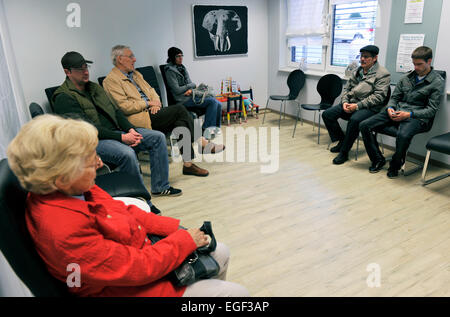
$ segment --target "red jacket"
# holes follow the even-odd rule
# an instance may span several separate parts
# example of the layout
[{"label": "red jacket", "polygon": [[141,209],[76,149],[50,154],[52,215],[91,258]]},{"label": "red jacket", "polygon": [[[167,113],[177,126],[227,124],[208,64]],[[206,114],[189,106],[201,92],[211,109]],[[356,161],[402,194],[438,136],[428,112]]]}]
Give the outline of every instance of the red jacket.
[{"label": "red jacket", "polygon": [[[134,205],[126,206],[123,202],[115,200],[96,185],[85,194],[86,201],[70,197],[58,192],[46,195],[29,194],[27,201],[26,220],[27,226],[38,252],[52,275],[65,283],[68,277],[73,271],[68,270],[68,264],[79,264],[81,287],[70,287],[69,291],[79,296],[182,296],[186,287],[175,287],[164,277],[182,263],[185,258],[196,249],[196,245],[187,230],[179,230],[179,220],[147,213]],[[153,246],[147,238],[147,233],[168,236]]]}]

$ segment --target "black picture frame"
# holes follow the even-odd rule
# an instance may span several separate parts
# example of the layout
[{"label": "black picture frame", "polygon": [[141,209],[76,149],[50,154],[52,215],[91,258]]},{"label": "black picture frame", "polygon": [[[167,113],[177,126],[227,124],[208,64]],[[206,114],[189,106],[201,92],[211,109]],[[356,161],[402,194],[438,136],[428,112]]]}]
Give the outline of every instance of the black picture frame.
[{"label": "black picture frame", "polygon": [[194,41],[194,54],[195,58],[210,57],[218,57],[238,55],[248,55],[248,8],[245,6],[229,6],[207,5],[193,5],[192,10]]}]

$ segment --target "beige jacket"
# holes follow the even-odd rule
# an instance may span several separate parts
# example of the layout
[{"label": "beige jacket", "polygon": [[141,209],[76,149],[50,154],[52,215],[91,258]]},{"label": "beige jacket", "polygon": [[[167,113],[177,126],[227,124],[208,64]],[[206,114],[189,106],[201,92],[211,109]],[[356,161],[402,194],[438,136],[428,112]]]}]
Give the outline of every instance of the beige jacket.
[{"label": "beige jacket", "polygon": [[[127,118],[134,126],[151,129],[151,122],[146,103],[141,97],[140,93],[132,82],[115,66],[103,81],[103,87],[111,100],[113,102],[123,111]],[[150,101],[155,100],[159,100],[159,97],[155,90],[147,83],[139,72],[135,70],[133,73],[133,79],[149,99]]]}]

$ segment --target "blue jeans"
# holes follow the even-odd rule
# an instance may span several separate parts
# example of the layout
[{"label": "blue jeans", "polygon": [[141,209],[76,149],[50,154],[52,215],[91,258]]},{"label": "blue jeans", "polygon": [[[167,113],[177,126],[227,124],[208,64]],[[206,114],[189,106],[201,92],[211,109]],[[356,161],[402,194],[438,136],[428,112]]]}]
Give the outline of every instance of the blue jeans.
[{"label": "blue jeans", "polygon": [[[213,97],[206,97],[203,103],[197,105],[191,98],[183,104],[189,110],[195,108],[206,109],[205,118],[202,128],[206,129],[210,127],[220,127],[221,125],[222,108],[222,104],[217,100]],[[201,101],[199,97],[197,102]]]},{"label": "blue jeans", "polygon": [[169,184],[168,177],[169,173],[167,148],[165,135],[158,131],[141,128],[134,129],[143,136],[141,142],[134,148],[121,142],[112,139],[100,140],[96,150],[98,154],[104,162],[114,164],[118,166],[120,170],[136,176],[145,188],[142,176],[140,172],[139,163],[136,154],[141,151],[148,151],[150,160],[151,178],[151,192],[161,192],[169,188]]}]

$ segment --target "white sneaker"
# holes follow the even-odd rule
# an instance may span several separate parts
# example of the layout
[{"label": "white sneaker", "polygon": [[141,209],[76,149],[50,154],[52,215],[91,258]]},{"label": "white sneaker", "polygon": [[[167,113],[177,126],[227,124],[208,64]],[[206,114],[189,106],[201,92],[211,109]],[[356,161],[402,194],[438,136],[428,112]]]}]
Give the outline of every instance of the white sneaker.
[{"label": "white sneaker", "polygon": [[221,128],[217,127],[216,127],[214,131],[216,135],[221,135],[222,133]]},{"label": "white sneaker", "polygon": [[210,140],[214,138],[214,132],[215,134],[214,128],[208,128],[204,131],[203,136],[206,138],[204,139]]}]

